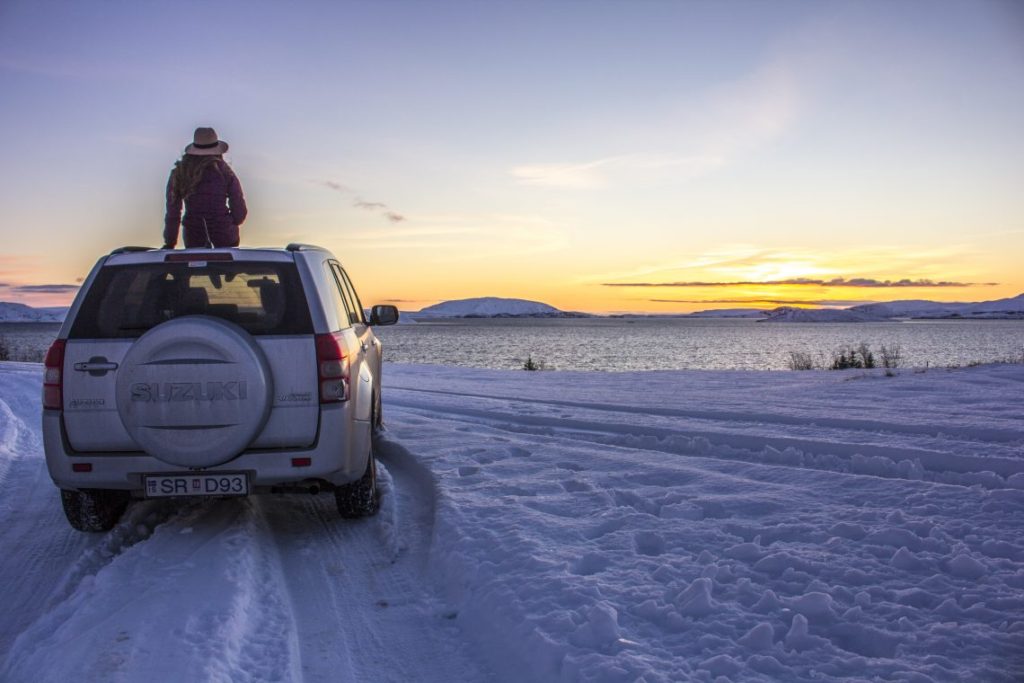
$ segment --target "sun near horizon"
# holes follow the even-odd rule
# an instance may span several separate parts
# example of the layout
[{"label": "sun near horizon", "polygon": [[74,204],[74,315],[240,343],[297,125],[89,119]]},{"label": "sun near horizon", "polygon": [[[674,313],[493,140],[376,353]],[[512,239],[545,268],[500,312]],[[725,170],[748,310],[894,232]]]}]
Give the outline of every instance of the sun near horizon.
[{"label": "sun near horizon", "polygon": [[332,249],[352,274],[365,304],[392,303],[411,311],[445,300],[490,296],[538,300],[568,311],[674,313],[716,308],[837,307],[890,300],[987,301],[1024,293],[1024,165],[1024,10],[1018,2],[892,2],[617,3],[310,3],[288,8],[272,3],[226,4],[204,8],[205,20],[183,32],[181,8],[168,2],[125,7],[12,2],[0,9],[0,83],[6,98],[0,117],[0,237],[0,300],[40,306],[68,304],[96,259],[123,244],[161,245],[166,176],[197,126],[210,125],[232,146],[226,158],[240,177],[251,212],[241,231],[243,247],[309,242]]}]

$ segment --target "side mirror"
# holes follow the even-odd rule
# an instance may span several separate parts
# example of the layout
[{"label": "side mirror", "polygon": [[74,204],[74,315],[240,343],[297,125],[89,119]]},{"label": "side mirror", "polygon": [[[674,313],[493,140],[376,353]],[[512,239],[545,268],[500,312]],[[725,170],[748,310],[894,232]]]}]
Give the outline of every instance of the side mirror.
[{"label": "side mirror", "polygon": [[397,323],[399,319],[399,312],[396,306],[390,305],[374,305],[371,310],[369,324],[372,326],[382,326],[391,325]]}]

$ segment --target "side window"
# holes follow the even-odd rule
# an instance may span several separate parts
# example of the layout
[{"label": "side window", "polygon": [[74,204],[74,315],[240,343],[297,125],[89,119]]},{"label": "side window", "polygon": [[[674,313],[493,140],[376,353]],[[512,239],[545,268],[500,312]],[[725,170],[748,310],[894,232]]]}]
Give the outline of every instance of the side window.
[{"label": "side window", "polygon": [[357,320],[353,320],[353,322],[366,323],[364,310],[358,295],[347,274],[344,270],[339,268],[342,281],[348,291],[349,295],[355,306]]},{"label": "side window", "polygon": [[334,281],[343,304],[345,316],[349,324],[360,322],[361,316],[357,316],[356,311],[356,305],[353,301],[349,293],[343,285],[342,273],[339,265],[332,261],[330,265],[332,272]]},{"label": "side window", "polygon": [[[324,265],[328,271],[327,282],[328,289],[332,292],[335,307],[337,311],[340,324],[344,327],[349,327],[349,322],[348,307],[341,288],[337,281],[337,278],[334,272],[334,266],[333,262],[325,262]],[[334,283],[334,288],[329,285]]]}]

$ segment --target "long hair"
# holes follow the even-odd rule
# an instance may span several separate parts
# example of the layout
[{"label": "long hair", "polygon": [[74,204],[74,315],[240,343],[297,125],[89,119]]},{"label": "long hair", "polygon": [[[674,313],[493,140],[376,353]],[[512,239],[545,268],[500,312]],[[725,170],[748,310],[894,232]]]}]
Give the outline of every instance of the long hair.
[{"label": "long hair", "polygon": [[188,197],[197,187],[207,169],[218,161],[222,161],[222,155],[197,155],[183,154],[182,158],[176,162],[172,174],[172,181],[173,195],[176,200],[182,200]]}]

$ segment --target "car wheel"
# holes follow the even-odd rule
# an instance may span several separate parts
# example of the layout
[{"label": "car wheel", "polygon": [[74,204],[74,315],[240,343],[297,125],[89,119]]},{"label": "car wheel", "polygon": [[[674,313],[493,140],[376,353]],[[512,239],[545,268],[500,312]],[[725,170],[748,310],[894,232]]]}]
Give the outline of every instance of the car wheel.
[{"label": "car wheel", "polygon": [[372,429],[374,434],[378,434],[383,430],[382,409],[382,400],[380,392],[378,392],[374,400],[374,413],[372,421]]},{"label": "car wheel", "polygon": [[61,489],[61,497],[64,511],[68,521],[73,528],[80,531],[93,532],[108,531],[118,522],[127,507],[130,496],[127,491],[111,490],[84,490],[78,491]]},{"label": "car wheel", "polygon": [[336,487],[334,492],[337,506],[340,516],[347,519],[354,519],[376,515],[379,508],[379,496],[376,484],[376,465],[372,446],[371,446],[366,470],[359,480]]}]

